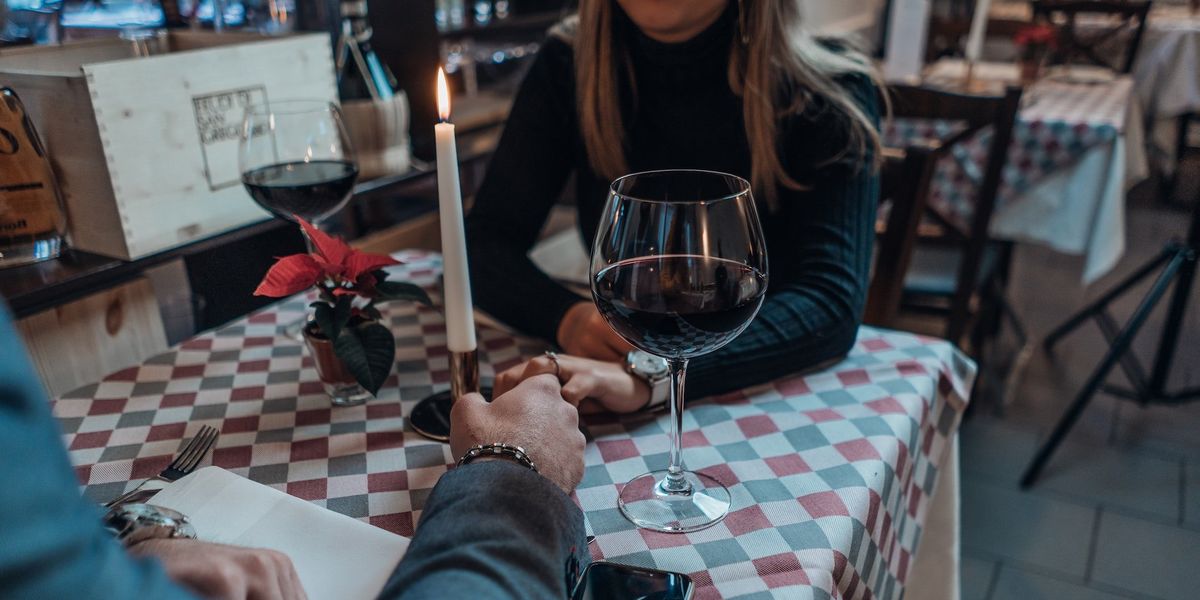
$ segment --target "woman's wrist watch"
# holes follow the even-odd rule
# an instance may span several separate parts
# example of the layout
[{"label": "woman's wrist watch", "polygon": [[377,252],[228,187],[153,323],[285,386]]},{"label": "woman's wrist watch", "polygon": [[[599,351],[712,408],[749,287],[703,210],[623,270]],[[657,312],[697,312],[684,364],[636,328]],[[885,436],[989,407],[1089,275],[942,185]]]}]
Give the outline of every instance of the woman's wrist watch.
[{"label": "woman's wrist watch", "polygon": [[628,352],[626,368],[630,374],[645,381],[650,386],[650,400],[641,410],[647,410],[654,409],[666,404],[670,394],[670,373],[667,361],[660,357],[638,350]]},{"label": "woman's wrist watch", "polygon": [[115,507],[104,516],[104,526],[127,547],[133,546],[141,542],[152,539],[172,539],[176,538],[196,539],[196,532],[186,516],[176,511],[162,507],[146,504],[124,504]]}]

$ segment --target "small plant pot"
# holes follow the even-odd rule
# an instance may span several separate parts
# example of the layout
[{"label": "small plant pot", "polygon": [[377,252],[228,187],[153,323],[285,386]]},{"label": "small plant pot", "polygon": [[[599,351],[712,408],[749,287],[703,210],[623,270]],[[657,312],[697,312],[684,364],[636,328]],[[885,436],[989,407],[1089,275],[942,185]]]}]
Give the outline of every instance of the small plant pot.
[{"label": "small plant pot", "polygon": [[334,406],[354,406],[363,404],[373,398],[372,394],[361,386],[347,367],[337,355],[331,342],[319,333],[314,322],[310,322],[303,330],[303,338],[314,361],[320,379]]},{"label": "small plant pot", "polygon": [[1041,78],[1043,61],[1039,59],[1023,59],[1018,62],[1019,68],[1020,85],[1027,87],[1037,82]]}]

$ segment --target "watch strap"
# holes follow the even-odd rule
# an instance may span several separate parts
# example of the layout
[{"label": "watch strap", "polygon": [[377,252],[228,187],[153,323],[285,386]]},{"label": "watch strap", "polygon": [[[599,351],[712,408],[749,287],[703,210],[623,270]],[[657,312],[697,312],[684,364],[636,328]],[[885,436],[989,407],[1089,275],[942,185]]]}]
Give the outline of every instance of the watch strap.
[{"label": "watch strap", "polygon": [[668,375],[656,380],[647,381],[651,393],[649,402],[642,410],[655,410],[666,405],[670,398],[671,377]]}]

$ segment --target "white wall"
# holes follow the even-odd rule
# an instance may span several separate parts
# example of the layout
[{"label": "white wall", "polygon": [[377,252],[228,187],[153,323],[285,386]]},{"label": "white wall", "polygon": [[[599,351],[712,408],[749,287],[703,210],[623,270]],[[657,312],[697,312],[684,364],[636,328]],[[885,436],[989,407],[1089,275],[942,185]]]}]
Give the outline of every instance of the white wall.
[{"label": "white wall", "polygon": [[884,0],[796,0],[800,2],[806,27],[816,32],[836,34],[857,33],[868,34],[873,31],[883,7]]}]

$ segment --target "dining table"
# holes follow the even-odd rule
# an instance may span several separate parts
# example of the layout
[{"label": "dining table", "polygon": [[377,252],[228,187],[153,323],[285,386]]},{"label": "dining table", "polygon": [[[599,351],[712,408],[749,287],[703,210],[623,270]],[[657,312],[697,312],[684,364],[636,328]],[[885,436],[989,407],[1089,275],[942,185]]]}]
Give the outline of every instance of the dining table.
[{"label": "dining table", "polygon": [[[1051,69],[1024,90],[990,228],[992,237],[1045,246],[1060,252],[1083,257],[1082,282],[1089,285],[1113,269],[1125,250],[1125,193],[1148,175],[1141,107],[1133,78],[1099,69],[1068,67]],[[977,188],[982,181],[991,134],[991,127],[960,143],[935,168],[928,201],[930,207],[949,220],[965,226],[972,218]],[[903,147],[922,140],[948,139],[964,125],[945,119],[892,119],[884,125],[883,138],[886,146]],[[986,93],[1001,93],[1005,85],[1019,85],[1019,70],[1015,63],[982,63],[974,65],[974,82]],[[944,59],[926,68],[922,84],[953,90],[965,90],[966,67],[962,60]]]},{"label": "dining table", "polygon": [[[1149,158],[1164,173],[1172,173],[1180,115],[1200,113],[1200,10],[1195,9],[1186,0],[1155,0],[1150,11],[1136,59],[1130,74],[1134,82],[1134,90],[1149,127],[1147,141],[1152,152]],[[990,14],[993,18],[1028,20],[1033,17],[1030,2],[997,2],[992,4]],[[1083,15],[1076,26],[1083,30],[1109,27],[1112,23],[1102,18]]]},{"label": "dining table", "polygon": [[[655,412],[586,415],[581,425],[586,435],[585,474],[573,496],[585,514],[593,558],[687,573],[697,585],[696,598],[901,598],[957,598],[958,492],[957,428],[968,400],[976,366],[950,343],[934,338],[863,326],[850,353],[835,365],[688,403],[683,420],[684,457],[689,467],[717,478],[733,492],[730,514],[714,527],[683,535],[640,530],[622,516],[616,502],[622,483],[648,470],[664,468],[668,456],[667,415]],[[303,344],[286,333],[288,325],[306,317],[311,294],[301,294],[178,344],[165,352],[55,399],[52,406],[85,496],[101,504],[163,470],[183,441],[207,424],[221,430],[210,464],[402,536],[413,536],[433,486],[456,461],[448,446],[417,435],[405,419],[418,401],[450,384],[445,322],[439,308],[397,301],[383,306],[383,321],[396,337],[395,369],[375,398],[360,406],[332,407]],[[546,351],[548,344],[490,325],[479,325],[479,351],[483,379]],[[431,251],[407,250],[393,255],[403,263],[390,269],[391,278],[425,286],[436,298],[442,257]]]}]

